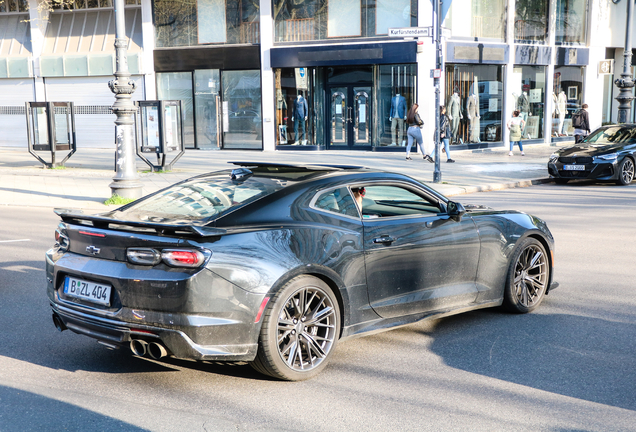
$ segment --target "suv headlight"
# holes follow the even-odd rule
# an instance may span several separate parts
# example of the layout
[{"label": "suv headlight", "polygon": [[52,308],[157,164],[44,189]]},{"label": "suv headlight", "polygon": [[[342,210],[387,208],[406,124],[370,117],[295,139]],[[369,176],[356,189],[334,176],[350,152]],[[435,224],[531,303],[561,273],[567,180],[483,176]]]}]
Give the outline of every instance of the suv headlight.
[{"label": "suv headlight", "polygon": [[617,160],[618,155],[616,153],[613,153],[609,154],[597,156],[593,157],[594,162],[598,163],[605,162],[612,162]]},{"label": "suv headlight", "polygon": [[560,156],[556,153],[552,153],[549,158],[549,162],[554,163],[559,157]]}]

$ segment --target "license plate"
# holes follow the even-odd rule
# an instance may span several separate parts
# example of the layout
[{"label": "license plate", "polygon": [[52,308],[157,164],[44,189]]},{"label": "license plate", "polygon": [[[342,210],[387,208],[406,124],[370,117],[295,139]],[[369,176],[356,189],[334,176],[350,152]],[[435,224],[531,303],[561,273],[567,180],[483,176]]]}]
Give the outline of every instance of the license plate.
[{"label": "license plate", "polygon": [[64,288],[64,293],[69,296],[108,306],[110,305],[110,300],[111,286],[102,284],[95,283],[67,276],[65,279]]},{"label": "license plate", "polygon": [[584,171],[585,169],[585,165],[564,165],[564,170],[580,171]]}]

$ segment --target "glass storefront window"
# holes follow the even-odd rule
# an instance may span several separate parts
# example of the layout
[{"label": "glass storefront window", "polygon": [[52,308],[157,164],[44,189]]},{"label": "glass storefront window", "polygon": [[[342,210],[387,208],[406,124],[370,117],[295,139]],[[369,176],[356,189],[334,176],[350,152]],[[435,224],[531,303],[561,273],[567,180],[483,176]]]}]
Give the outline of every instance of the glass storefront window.
[{"label": "glass storefront window", "polygon": [[545,42],[547,37],[548,25],[548,20],[549,0],[516,0],[515,9],[514,37],[516,42]]},{"label": "glass storefront window", "polygon": [[315,114],[312,87],[315,70],[310,68],[284,68],[275,70],[275,85],[276,93],[275,97],[276,119],[276,128],[277,132],[276,145],[314,145]]},{"label": "glass storefront window", "polygon": [[213,70],[194,70],[194,77],[195,86],[194,95],[194,101],[196,120],[196,136],[197,148],[204,149],[219,149],[221,146],[221,138],[219,129],[221,113],[220,80],[220,72],[217,68]]},{"label": "glass storefront window", "polygon": [[506,6],[506,0],[467,0],[465,1],[456,1],[452,2],[444,22],[443,26],[451,29],[454,38],[483,38],[505,40]]},{"label": "glass storefront window", "polygon": [[413,64],[405,64],[401,65],[380,65],[376,76],[375,89],[375,121],[374,146],[381,147],[405,146],[407,140],[406,133],[407,127],[405,119],[409,109],[415,101],[417,73],[417,67]]},{"label": "glass storefront window", "polygon": [[183,118],[185,140],[184,143],[186,147],[194,147],[195,140],[194,135],[194,122],[193,103],[192,80],[192,76],[191,72],[173,72],[169,73],[157,73],[157,96],[159,100],[181,100],[183,103],[183,110],[182,114]]},{"label": "glass storefront window", "polygon": [[244,71],[222,71],[222,107],[223,149],[262,149],[262,111],[260,70],[248,70]]},{"label": "glass storefront window", "polygon": [[319,40],[334,38],[373,37],[388,34],[388,28],[417,26],[417,0],[274,0],[275,42]]},{"label": "glass storefront window", "polygon": [[583,86],[584,68],[573,66],[555,66],[554,78],[553,99],[556,103],[556,107],[553,112],[553,123],[552,130],[553,136],[573,135],[574,129],[572,125],[572,114],[580,109],[581,105]]},{"label": "glass storefront window", "polygon": [[215,43],[227,44],[248,43],[256,44],[260,42],[260,19],[258,2],[246,1],[232,2],[224,0],[202,0],[185,2],[178,0],[153,0],[153,18],[155,31],[156,47],[192,46]]},{"label": "glass storefront window", "polygon": [[445,87],[447,113],[451,118],[452,144],[475,143],[486,141],[502,141],[502,135],[503,70],[503,66],[489,65],[470,65],[446,64],[446,89]]},{"label": "glass storefront window", "polygon": [[556,44],[585,44],[586,35],[587,7],[587,0],[557,0],[556,15]]},{"label": "glass storefront window", "polygon": [[525,127],[522,131],[522,139],[532,139],[543,138],[543,125],[546,87],[546,76],[545,67],[541,66],[514,66],[513,71],[512,78],[508,86],[508,97],[512,102],[511,109],[520,111],[520,116],[525,122]]}]

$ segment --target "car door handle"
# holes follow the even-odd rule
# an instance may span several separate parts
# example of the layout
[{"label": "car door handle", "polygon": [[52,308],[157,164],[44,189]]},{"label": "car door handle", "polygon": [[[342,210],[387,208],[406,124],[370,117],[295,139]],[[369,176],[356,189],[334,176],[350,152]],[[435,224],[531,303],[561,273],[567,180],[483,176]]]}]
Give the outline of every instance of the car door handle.
[{"label": "car door handle", "polygon": [[375,238],[373,241],[374,243],[379,244],[389,244],[393,243],[396,239],[392,237],[388,236],[381,236],[383,237]]}]

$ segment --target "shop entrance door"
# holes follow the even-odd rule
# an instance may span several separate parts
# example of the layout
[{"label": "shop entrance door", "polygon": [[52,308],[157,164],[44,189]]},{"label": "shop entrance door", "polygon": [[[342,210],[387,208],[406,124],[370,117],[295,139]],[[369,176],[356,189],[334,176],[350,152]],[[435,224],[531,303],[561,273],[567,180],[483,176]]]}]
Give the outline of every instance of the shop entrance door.
[{"label": "shop entrance door", "polygon": [[371,109],[372,85],[343,85],[330,87],[330,102],[328,107],[329,133],[328,148],[348,150],[354,149],[359,150],[370,150],[372,145],[371,136]]}]

